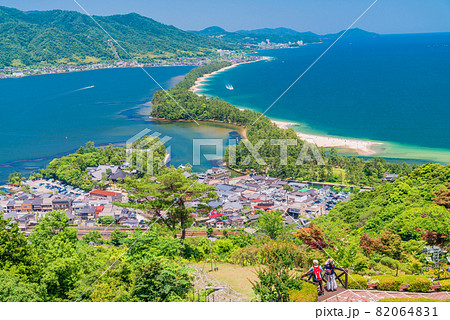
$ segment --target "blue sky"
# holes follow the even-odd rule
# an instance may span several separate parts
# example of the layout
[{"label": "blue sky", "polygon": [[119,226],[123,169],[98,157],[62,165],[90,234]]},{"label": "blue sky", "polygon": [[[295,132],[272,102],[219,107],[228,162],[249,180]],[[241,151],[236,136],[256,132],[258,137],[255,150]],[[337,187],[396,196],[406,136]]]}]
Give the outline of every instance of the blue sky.
[{"label": "blue sky", "polygon": [[[220,26],[230,31],[241,29],[252,29],[266,27],[288,27],[300,31],[312,31],[318,33],[328,33],[337,32],[348,27],[374,0],[241,0],[91,0],[76,0],[92,14],[101,15],[135,12],[152,18],[163,23],[172,25],[185,30],[197,30],[214,25]],[[434,32],[450,32],[450,0],[380,0],[355,26],[371,31],[382,33],[411,33]],[[0,0],[0,5],[14,7],[23,10],[48,10],[53,9],[80,10],[73,0]]]}]

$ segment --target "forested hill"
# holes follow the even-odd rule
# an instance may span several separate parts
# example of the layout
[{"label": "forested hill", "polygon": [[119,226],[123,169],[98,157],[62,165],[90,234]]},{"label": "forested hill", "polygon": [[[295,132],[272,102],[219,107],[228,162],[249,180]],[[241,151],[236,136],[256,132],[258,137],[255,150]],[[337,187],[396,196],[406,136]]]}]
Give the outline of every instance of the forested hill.
[{"label": "forested hill", "polygon": [[338,225],[343,229],[354,230],[358,234],[367,234],[372,237],[376,236],[384,232],[390,231],[400,236],[403,241],[413,240],[417,241],[424,240],[430,245],[450,245],[450,165],[445,166],[438,164],[429,163],[414,169],[408,176],[402,177],[395,181],[376,188],[372,191],[355,194],[347,203],[340,203],[326,216],[320,218],[320,225],[326,230],[327,226]]},{"label": "forested hill", "polygon": [[249,45],[247,44],[255,45],[259,43],[267,41],[267,39],[274,43],[284,43],[302,41],[306,43],[319,42],[320,38],[319,36],[310,32],[301,33],[294,30],[285,28],[249,30],[242,30],[235,32],[229,32],[217,26],[209,27],[200,31],[192,31],[192,33],[198,34],[207,37],[225,42],[238,44],[241,45]]},{"label": "forested hill", "polygon": [[[108,60],[117,60],[117,54],[123,59],[129,58],[118,46],[110,41],[108,37],[89,16],[77,12],[57,10],[38,12],[25,12],[15,9],[0,6],[0,68],[6,66],[36,65],[42,63],[74,63],[78,64]],[[180,30],[172,26],[165,25],[146,17],[132,13],[130,14],[109,16],[105,17],[95,16],[100,25],[114,37],[129,53],[143,62],[155,57],[164,57],[176,55],[180,57],[197,56],[215,52],[217,48],[230,49],[236,47],[219,41]]]},{"label": "forested hill", "polygon": [[[300,32],[287,28],[267,28],[251,30],[241,30],[234,32],[229,32],[217,26],[212,26],[199,31],[191,31],[194,33],[225,42],[243,45],[254,45],[269,40],[273,43],[284,43],[302,41],[305,43],[310,43],[319,42],[325,40],[335,40],[345,32],[344,30],[338,33],[334,34],[319,35],[312,32]],[[378,35],[378,34],[366,31],[358,28],[354,28],[347,31],[342,38],[355,38],[374,37]]]}]

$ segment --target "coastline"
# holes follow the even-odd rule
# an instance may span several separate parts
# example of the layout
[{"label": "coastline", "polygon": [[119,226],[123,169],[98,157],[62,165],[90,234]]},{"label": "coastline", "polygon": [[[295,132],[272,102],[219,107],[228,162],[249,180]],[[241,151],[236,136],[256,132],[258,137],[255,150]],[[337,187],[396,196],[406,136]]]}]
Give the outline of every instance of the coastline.
[{"label": "coastline", "polygon": [[[312,143],[320,147],[329,148],[333,147],[347,150],[351,152],[355,152],[359,155],[364,156],[373,156],[379,153],[372,148],[379,145],[383,145],[383,143],[365,140],[351,139],[334,137],[322,135],[308,134],[295,130],[299,139]],[[269,60],[269,57],[264,57],[261,60],[251,61],[234,64],[198,78],[193,86],[189,90],[200,96],[202,95],[200,91],[206,80],[219,73],[242,64],[256,62],[263,60]],[[284,121],[275,120],[271,119],[272,123],[282,129],[287,129],[300,125],[295,123]],[[246,139],[246,127],[241,127],[245,135],[244,139]],[[246,109],[242,108],[238,109],[242,111]]]},{"label": "coastline", "polygon": [[236,67],[240,65],[257,62],[270,60],[273,58],[269,57],[261,57],[261,59],[242,62],[233,64],[208,74],[206,74],[196,80],[194,86],[193,86],[188,90],[196,94],[200,96],[202,95],[199,92],[204,84],[204,82],[213,76],[217,74],[230,69]]},{"label": "coastline", "polygon": [[[332,147],[349,150],[357,153],[363,156],[372,156],[377,154],[378,152],[373,149],[373,147],[379,145],[383,145],[383,143],[365,140],[350,139],[327,136],[317,135],[313,134],[309,134],[298,131],[296,131],[297,136],[302,140],[315,144],[319,147],[330,148]],[[272,120],[272,123],[283,129],[288,129],[295,126],[300,125],[297,123],[293,123],[284,121]]]},{"label": "coastline", "polygon": [[[197,119],[196,122],[201,122],[205,124],[220,124],[226,126],[231,127],[237,131],[243,139],[247,139],[247,130],[246,128],[236,124],[223,122],[224,121],[210,120],[201,120]],[[193,122],[193,120],[188,120],[182,119],[172,120],[163,118],[159,118],[150,116],[149,118],[154,121],[161,122]]]}]

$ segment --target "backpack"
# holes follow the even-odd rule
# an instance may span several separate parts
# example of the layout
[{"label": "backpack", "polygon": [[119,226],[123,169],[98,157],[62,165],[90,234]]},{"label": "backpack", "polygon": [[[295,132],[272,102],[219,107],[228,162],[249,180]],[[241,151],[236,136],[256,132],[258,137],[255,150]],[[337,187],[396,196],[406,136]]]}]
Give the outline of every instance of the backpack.
[{"label": "backpack", "polygon": [[314,279],[317,281],[322,279],[321,270],[320,271],[320,266],[313,266],[313,271]]},{"label": "backpack", "polygon": [[333,265],[328,265],[328,266],[327,270],[326,268],[325,271],[327,275],[331,275],[333,273],[334,267]]}]

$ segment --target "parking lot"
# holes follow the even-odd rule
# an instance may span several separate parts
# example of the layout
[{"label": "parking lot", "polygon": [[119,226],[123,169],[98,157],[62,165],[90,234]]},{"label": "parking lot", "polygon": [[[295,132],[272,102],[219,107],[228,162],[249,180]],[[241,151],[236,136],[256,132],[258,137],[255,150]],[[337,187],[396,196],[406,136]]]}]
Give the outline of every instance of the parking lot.
[{"label": "parking lot", "polygon": [[29,185],[31,189],[32,193],[36,194],[49,193],[65,195],[72,195],[77,196],[84,195],[87,193],[80,189],[69,186],[62,183],[58,181],[55,181],[52,179],[48,180],[44,180],[26,181],[25,184]]}]

